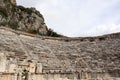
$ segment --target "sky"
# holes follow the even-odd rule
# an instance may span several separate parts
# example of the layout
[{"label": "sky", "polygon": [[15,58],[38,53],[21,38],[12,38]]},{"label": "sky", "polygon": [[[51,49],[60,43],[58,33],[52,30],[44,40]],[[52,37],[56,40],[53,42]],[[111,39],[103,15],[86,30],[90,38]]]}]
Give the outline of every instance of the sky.
[{"label": "sky", "polygon": [[17,4],[20,5],[22,5],[26,7],[34,7],[38,10],[39,10],[42,15],[43,15],[45,19],[45,23],[47,24],[48,28],[52,28],[55,31],[66,36],[73,37],[78,37],[95,36],[99,36],[101,35],[113,33],[120,32],[120,0],[17,0]]}]

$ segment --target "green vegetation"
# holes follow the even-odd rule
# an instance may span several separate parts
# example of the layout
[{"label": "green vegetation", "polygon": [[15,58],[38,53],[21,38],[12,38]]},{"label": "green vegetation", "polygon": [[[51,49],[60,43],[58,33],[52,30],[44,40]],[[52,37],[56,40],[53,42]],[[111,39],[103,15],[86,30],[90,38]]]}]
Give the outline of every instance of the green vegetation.
[{"label": "green vegetation", "polygon": [[29,30],[28,32],[32,34],[37,34],[37,30]]},{"label": "green vegetation", "polygon": [[11,28],[16,30],[18,26],[18,23],[14,21],[10,21],[7,23]]},{"label": "green vegetation", "polygon": [[26,8],[22,6],[15,6],[22,11],[27,12],[29,14],[34,13],[40,17],[43,18],[43,15],[39,13],[41,12],[38,11],[34,8]]},{"label": "green vegetation", "polygon": [[1,23],[0,21],[0,25],[4,26],[8,23],[7,22],[3,22]]},{"label": "green vegetation", "polygon": [[7,16],[8,18],[7,10],[4,8],[0,8],[0,15],[6,18]]},{"label": "green vegetation", "polygon": [[11,1],[9,0],[4,0],[4,3],[8,2],[11,3]]},{"label": "green vegetation", "polygon": [[[6,5],[1,6],[0,9],[0,16],[2,16],[2,21],[1,19],[0,25],[7,26],[8,26],[13,29],[17,30],[18,28],[29,33],[34,34],[38,34],[42,36],[46,36],[57,37],[64,37],[51,29],[48,29],[47,26],[42,26],[45,27],[39,32],[38,28],[39,28],[40,25],[44,25],[45,23],[44,24],[44,19],[42,14],[34,8],[26,8],[22,6],[17,6],[12,4],[10,0],[4,0],[4,4]],[[43,20],[42,24],[38,25],[36,29],[35,27],[35,29],[30,27],[29,24],[31,25],[31,23],[33,28],[34,26],[33,22],[34,23],[37,17],[40,17],[41,18],[43,19],[42,22]],[[19,21],[23,22],[20,24],[24,25],[24,27],[20,25],[19,26]],[[24,17],[24,14],[28,14],[26,15]],[[35,15],[31,15],[34,14],[35,14]],[[36,14],[37,16],[36,18],[36,16]],[[46,29],[44,28],[46,27]],[[21,28],[22,27],[24,28]]]},{"label": "green vegetation", "polygon": [[10,0],[4,0],[4,3],[9,4],[12,6],[16,6],[12,4]]},{"label": "green vegetation", "polygon": [[53,37],[63,37],[63,35],[58,34],[58,33],[51,29],[50,30],[49,28],[48,33],[47,35]]}]

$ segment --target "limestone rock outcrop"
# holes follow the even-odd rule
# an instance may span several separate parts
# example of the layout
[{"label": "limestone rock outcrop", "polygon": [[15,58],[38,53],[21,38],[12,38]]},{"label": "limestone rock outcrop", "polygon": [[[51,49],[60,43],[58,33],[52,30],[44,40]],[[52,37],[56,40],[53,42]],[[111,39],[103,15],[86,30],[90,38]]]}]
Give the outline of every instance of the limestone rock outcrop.
[{"label": "limestone rock outcrop", "polygon": [[3,25],[9,27],[13,29],[19,30],[31,33],[35,33],[36,35],[36,33],[42,35],[47,35],[48,30],[46,25],[44,21],[44,19],[42,15],[43,14],[41,14],[34,8],[25,8],[22,6],[16,6],[16,4],[15,0],[1,0],[0,3],[0,25]]}]

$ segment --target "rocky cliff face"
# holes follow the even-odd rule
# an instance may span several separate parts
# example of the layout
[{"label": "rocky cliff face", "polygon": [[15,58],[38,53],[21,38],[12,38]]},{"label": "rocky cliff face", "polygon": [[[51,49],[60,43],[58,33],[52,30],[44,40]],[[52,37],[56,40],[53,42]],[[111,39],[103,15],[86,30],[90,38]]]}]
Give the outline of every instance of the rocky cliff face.
[{"label": "rocky cliff face", "polygon": [[36,8],[25,8],[21,6],[17,6],[15,5],[15,1],[13,0],[1,0],[0,5],[0,25],[3,25],[9,27],[13,29],[19,30],[31,33],[35,33],[35,34],[37,33],[41,35],[47,35],[48,30],[46,25],[44,21],[44,19],[42,15],[43,14],[41,14],[36,10],[34,9]]}]

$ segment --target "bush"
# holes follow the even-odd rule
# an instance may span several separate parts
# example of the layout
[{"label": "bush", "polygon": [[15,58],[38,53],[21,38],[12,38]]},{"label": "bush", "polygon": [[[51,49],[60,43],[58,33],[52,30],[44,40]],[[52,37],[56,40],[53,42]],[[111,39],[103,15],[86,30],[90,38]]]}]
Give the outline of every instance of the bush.
[{"label": "bush", "polygon": [[35,8],[26,8],[22,6],[18,6],[16,7],[22,11],[27,12],[29,14],[34,13],[40,17],[43,18],[43,15],[39,13],[41,12],[37,11]]},{"label": "bush", "polygon": [[6,18],[7,16],[8,18],[7,10],[3,8],[0,8],[0,15]]},{"label": "bush", "polygon": [[49,28],[48,33],[47,35],[53,37],[63,37],[63,36],[55,32],[54,30],[50,29]]},{"label": "bush", "polygon": [[8,24],[11,28],[16,30],[18,26],[17,23],[18,22],[13,21],[9,21]]}]

